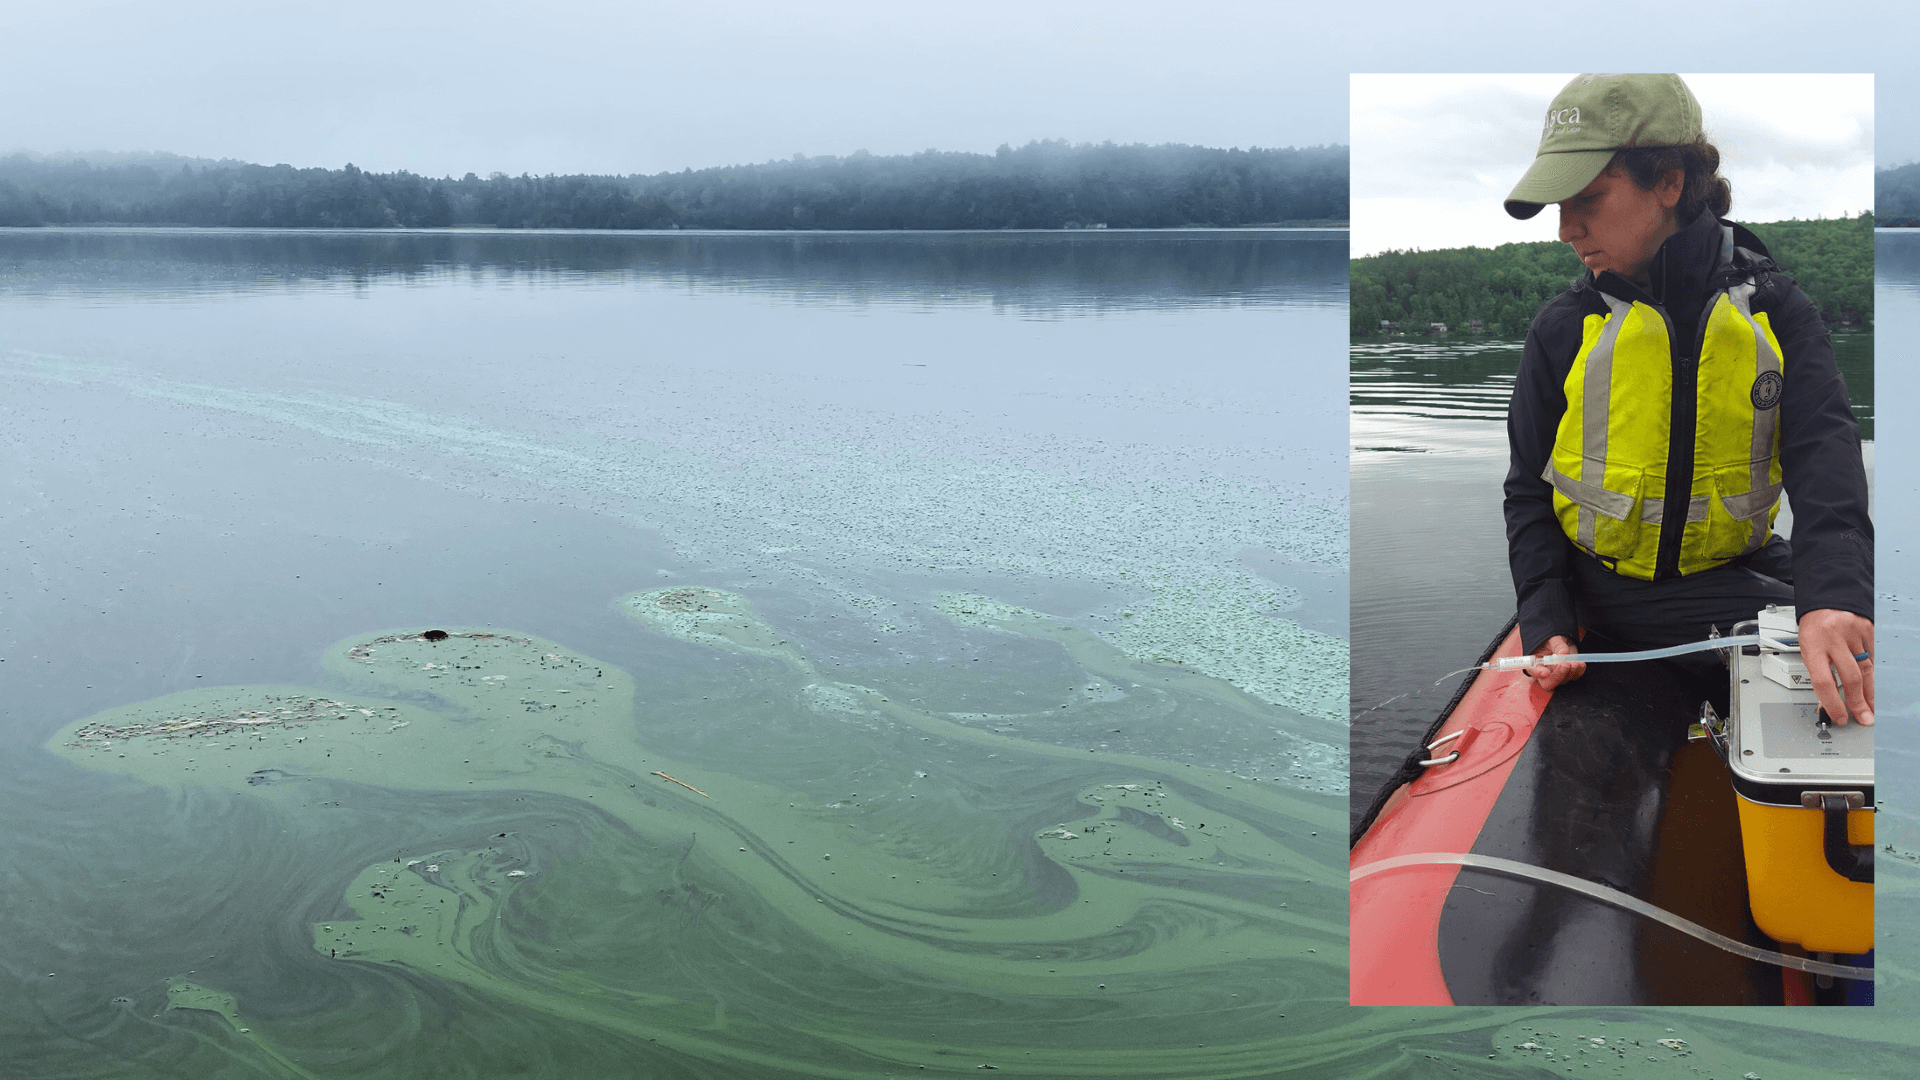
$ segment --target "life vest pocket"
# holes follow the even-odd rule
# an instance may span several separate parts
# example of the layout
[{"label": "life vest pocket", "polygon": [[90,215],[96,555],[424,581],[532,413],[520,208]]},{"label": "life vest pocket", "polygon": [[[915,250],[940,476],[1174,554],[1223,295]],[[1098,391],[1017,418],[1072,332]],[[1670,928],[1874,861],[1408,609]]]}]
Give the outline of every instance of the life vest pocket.
[{"label": "life vest pocket", "polygon": [[1624,521],[1630,518],[1639,493],[1638,474],[1634,476],[1633,493],[1626,493],[1569,477],[1549,464],[1543,476],[1566,501],[1617,521]]},{"label": "life vest pocket", "polygon": [[[1771,534],[1771,526],[1783,487],[1782,483],[1770,479],[1769,461],[1736,464],[1717,469],[1713,473],[1714,496],[1710,510],[1707,542],[1701,558],[1716,560],[1731,559],[1759,548]],[[1756,478],[1763,481],[1756,486]]]},{"label": "life vest pocket", "polygon": [[1616,571],[1633,577],[1650,578],[1658,541],[1658,526],[1645,521],[1647,505],[1658,500],[1643,500],[1643,492],[1651,479],[1641,470],[1615,465],[1606,470],[1607,486],[1575,479],[1549,464],[1542,477],[1554,488],[1553,506],[1564,531],[1581,549],[1604,559],[1617,560]]},{"label": "life vest pocket", "polygon": [[[1756,490],[1750,490],[1732,494],[1727,493],[1728,484],[1724,472],[1716,475],[1716,486],[1719,491],[1719,501],[1730,516],[1738,521],[1750,521],[1770,511],[1778,500],[1783,490],[1783,483],[1770,483]],[[1749,482],[1743,475],[1738,481],[1741,486],[1746,486]]]}]

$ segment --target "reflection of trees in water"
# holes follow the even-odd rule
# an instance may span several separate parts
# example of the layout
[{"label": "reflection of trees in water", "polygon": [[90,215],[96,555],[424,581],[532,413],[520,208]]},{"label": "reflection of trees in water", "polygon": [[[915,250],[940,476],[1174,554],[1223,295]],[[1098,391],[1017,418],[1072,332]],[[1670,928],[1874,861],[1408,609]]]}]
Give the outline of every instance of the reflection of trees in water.
[{"label": "reflection of trees in water", "polygon": [[1369,411],[1452,420],[1504,420],[1513,377],[1520,359],[1520,341],[1478,340],[1465,342],[1390,341],[1383,343],[1356,343],[1350,351],[1351,406]]},{"label": "reflection of trees in water", "polygon": [[367,284],[472,275],[492,281],[649,283],[768,292],[817,299],[884,302],[969,299],[1034,308],[1215,304],[1262,297],[1341,303],[1346,293],[1347,247],[1345,231],[1201,230],[1172,232],[766,233],[285,232],[90,230],[17,233],[0,238],[0,269],[19,291],[243,290],[298,283]]}]

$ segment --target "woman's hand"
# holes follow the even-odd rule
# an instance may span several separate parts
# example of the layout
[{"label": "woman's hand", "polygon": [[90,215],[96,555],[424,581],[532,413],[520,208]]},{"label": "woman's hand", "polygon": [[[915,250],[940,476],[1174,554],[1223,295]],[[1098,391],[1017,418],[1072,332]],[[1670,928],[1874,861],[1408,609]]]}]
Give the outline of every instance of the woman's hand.
[{"label": "woman's hand", "polygon": [[[1874,630],[1872,621],[1850,612],[1834,609],[1816,609],[1799,616],[1800,653],[1822,707],[1834,724],[1846,724],[1850,716],[1866,726],[1875,723],[1873,666]],[[1865,653],[1868,659],[1856,661],[1854,656]],[[1839,673],[1839,686],[1835,685],[1834,670]]]},{"label": "woman's hand", "polygon": [[[1546,666],[1536,666],[1524,670],[1541,689],[1552,690],[1585,674],[1586,667],[1585,663],[1563,663]],[[1557,635],[1550,638],[1534,651],[1534,656],[1578,654],[1578,649],[1567,637]]]}]

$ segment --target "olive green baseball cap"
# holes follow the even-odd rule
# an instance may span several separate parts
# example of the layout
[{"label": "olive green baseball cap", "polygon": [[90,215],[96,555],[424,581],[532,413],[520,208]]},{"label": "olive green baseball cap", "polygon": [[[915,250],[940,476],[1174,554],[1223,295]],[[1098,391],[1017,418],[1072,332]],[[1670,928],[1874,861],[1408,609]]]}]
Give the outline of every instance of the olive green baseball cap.
[{"label": "olive green baseball cap", "polygon": [[1698,101],[1677,74],[1584,74],[1576,76],[1553,100],[1547,112],[1536,159],[1504,202],[1509,215],[1524,220],[1535,216],[1546,203],[1557,203],[1580,192],[1606,169],[1616,151],[1627,148],[1679,146],[1691,143],[1702,135],[1702,114]]}]

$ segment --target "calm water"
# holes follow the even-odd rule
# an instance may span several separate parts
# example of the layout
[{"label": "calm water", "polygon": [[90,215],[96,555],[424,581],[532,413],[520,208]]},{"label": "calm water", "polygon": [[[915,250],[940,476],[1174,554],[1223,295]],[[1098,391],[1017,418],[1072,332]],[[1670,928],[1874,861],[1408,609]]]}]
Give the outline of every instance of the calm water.
[{"label": "calm water", "polygon": [[974,1076],[985,1063],[1029,1075],[1266,1075],[1305,1059],[1360,1073],[1389,1058],[1376,1020],[1344,1008],[1344,882],[1337,824],[1346,774],[1345,233],[762,236],[0,231],[0,734],[1,1040],[5,1075]]}]

